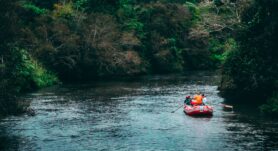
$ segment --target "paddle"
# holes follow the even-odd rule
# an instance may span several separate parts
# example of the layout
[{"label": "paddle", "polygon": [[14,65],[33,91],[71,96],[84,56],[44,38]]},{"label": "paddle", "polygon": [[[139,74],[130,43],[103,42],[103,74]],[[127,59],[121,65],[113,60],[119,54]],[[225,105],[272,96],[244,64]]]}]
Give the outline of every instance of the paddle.
[{"label": "paddle", "polygon": [[184,105],[179,106],[176,110],[175,110],[170,113],[173,113],[175,112],[182,107]]},{"label": "paddle", "polygon": [[219,104],[225,108],[233,110],[233,106],[224,104]]}]

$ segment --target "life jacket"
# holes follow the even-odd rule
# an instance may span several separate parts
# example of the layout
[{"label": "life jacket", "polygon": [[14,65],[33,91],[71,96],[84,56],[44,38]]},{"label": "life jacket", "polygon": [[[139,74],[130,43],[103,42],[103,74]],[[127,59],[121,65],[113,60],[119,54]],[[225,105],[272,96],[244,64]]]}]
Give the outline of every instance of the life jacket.
[{"label": "life jacket", "polygon": [[198,105],[204,104],[203,103],[202,101],[203,97],[204,96],[199,95],[195,95],[194,98],[195,101],[193,102]]}]

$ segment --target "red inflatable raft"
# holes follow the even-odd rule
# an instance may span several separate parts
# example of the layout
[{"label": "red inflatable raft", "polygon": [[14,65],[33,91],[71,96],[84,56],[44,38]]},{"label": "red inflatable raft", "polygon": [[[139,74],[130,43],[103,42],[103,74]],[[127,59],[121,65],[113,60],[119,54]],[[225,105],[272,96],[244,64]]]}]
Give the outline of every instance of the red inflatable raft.
[{"label": "red inflatable raft", "polygon": [[193,106],[189,105],[184,105],[184,112],[188,115],[192,115],[192,116],[196,115],[196,116],[200,115],[204,115],[205,117],[205,115],[210,116],[213,114],[213,108],[212,106],[204,105]]}]

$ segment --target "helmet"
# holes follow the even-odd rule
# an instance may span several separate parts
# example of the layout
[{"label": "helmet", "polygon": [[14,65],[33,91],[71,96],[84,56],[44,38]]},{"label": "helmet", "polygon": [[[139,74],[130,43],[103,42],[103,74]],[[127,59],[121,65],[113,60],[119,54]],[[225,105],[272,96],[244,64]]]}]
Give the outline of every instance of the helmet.
[{"label": "helmet", "polygon": [[190,98],[190,96],[186,96],[186,98]]}]

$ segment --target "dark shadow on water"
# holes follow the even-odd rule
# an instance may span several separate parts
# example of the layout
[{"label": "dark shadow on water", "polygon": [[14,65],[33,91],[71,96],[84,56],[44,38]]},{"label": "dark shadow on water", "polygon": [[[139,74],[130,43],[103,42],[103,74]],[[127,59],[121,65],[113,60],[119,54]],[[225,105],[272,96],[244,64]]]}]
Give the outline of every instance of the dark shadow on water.
[{"label": "dark shadow on water", "polygon": [[20,138],[16,136],[12,136],[8,134],[9,133],[5,131],[7,130],[1,126],[0,127],[1,131],[0,136],[0,150],[3,151],[15,151],[19,149],[19,146]]},{"label": "dark shadow on water", "polygon": [[241,149],[250,150],[273,150],[274,148],[278,149],[278,133],[277,129],[278,125],[278,120],[273,119],[266,117],[261,114],[257,104],[250,104],[236,103],[238,104],[233,104],[234,110],[230,112],[230,116],[225,116],[224,121],[226,130],[228,131],[230,135],[226,136],[228,141],[231,146],[236,146]]}]

